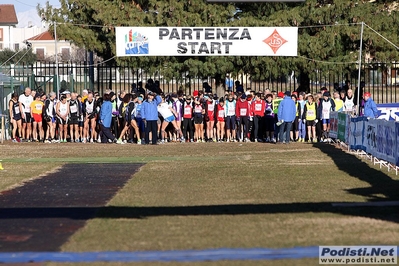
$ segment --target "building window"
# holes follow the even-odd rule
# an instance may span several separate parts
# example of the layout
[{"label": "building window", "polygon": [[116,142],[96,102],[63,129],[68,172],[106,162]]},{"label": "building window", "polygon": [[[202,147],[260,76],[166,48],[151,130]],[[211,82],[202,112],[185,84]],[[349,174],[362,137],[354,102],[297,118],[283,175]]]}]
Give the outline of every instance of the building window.
[{"label": "building window", "polygon": [[36,52],[37,60],[44,60],[45,58],[45,52],[43,48],[36,48]]},{"label": "building window", "polygon": [[3,42],[3,28],[0,28],[0,42]]},{"label": "building window", "polygon": [[15,43],[14,46],[14,50],[17,51],[21,48],[20,47],[19,43]]}]

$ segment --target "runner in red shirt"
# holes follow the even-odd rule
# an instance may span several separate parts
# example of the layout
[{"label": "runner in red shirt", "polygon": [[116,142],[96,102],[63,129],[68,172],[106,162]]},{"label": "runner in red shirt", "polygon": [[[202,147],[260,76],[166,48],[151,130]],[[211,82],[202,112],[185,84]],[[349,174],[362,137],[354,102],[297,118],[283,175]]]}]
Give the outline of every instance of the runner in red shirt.
[{"label": "runner in red shirt", "polygon": [[[183,137],[191,142],[193,142],[193,108],[192,97],[189,95],[188,95],[183,105]],[[189,133],[188,139],[187,137],[187,130]]]},{"label": "runner in red shirt", "polygon": [[266,107],[265,101],[261,99],[261,93],[257,93],[254,100],[251,105],[251,112],[253,117],[254,125],[254,138],[256,143],[260,139],[262,139],[263,133],[262,131],[259,135],[259,129],[263,127],[261,127],[261,122],[263,121],[263,117],[265,112],[265,105]]},{"label": "runner in red shirt", "polygon": [[246,99],[246,95],[242,94],[239,100],[237,100],[236,105],[236,116],[238,127],[238,137],[240,142],[245,141],[245,142],[249,142],[248,135],[249,123],[250,109],[248,101]]},{"label": "runner in red shirt", "polygon": [[195,138],[197,142],[205,142],[204,137],[204,126],[203,122],[205,113],[205,109],[204,105],[199,98],[198,98],[194,100],[194,107],[193,105],[194,112],[193,110],[194,118],[194,128],[195,126],[194,138]]},{"label": "runner in red shirt", "polygon": [[206,113],[205,117],[206,123],[206,133],[208,140],[208,141],[212,141],[216,142],[216,138],[214,138],[214,132],[215,112],[215,102],[212,97],[213,96],[206,96],[206,100],[205,105]]},{"label": "runner in red shirt", "polygon": [[216,123],[217,129],[217,134],[218,142],[222,142],[224,137],[225,129],[225,108],[224,106],[225,102],[223,97],[222,96],[219,100],[219,104],[216,105],[216,109],[217,125]]}]

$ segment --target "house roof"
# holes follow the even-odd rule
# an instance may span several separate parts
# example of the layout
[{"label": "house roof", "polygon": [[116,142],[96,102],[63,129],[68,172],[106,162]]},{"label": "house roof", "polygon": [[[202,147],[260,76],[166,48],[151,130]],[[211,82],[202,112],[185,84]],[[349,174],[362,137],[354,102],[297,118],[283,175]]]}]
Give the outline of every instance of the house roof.
[{"label": "house roof", "polygon": [[15,10],[14,5],[10,4],[0,4],[0,25],[12,25],[16,26],[18,23],[18,21]]},{"label": "house roof", "polygon": [[49,31],[46,31],[42,33],[32,37],[27,40],[29,41],[54,41],[55,39],[50,33]]}]

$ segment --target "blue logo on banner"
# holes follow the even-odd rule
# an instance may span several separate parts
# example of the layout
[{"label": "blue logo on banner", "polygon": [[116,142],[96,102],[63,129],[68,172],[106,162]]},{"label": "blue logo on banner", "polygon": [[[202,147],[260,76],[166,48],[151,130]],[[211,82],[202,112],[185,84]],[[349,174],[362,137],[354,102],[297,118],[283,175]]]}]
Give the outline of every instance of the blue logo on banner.
[{"label": "blue logo on banner", "polygon": [[125,53],[126,55],[131,54],[149,54],[149,43],[148,38],[140,33],[136,32],[133,32],[133,30],[130,30],[128,34],[125,35]]}]

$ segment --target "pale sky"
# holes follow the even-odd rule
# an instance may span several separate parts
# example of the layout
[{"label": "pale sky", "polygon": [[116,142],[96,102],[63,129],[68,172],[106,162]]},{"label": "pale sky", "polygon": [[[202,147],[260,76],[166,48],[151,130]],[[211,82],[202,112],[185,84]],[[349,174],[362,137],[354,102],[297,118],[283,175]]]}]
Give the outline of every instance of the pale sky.
[{"label": "pale sky", "polygon": [[[0,0],[0,4],[13,4],[15,7],[16,13],[18,13],[28,11],[34,9],[35,11],[38,4],[43,5],[44,7],[47,1],[45,0]],[[57,0],[48,0],[49,3],[55,7],[59,7],[60,5],[59,1]]]}]

